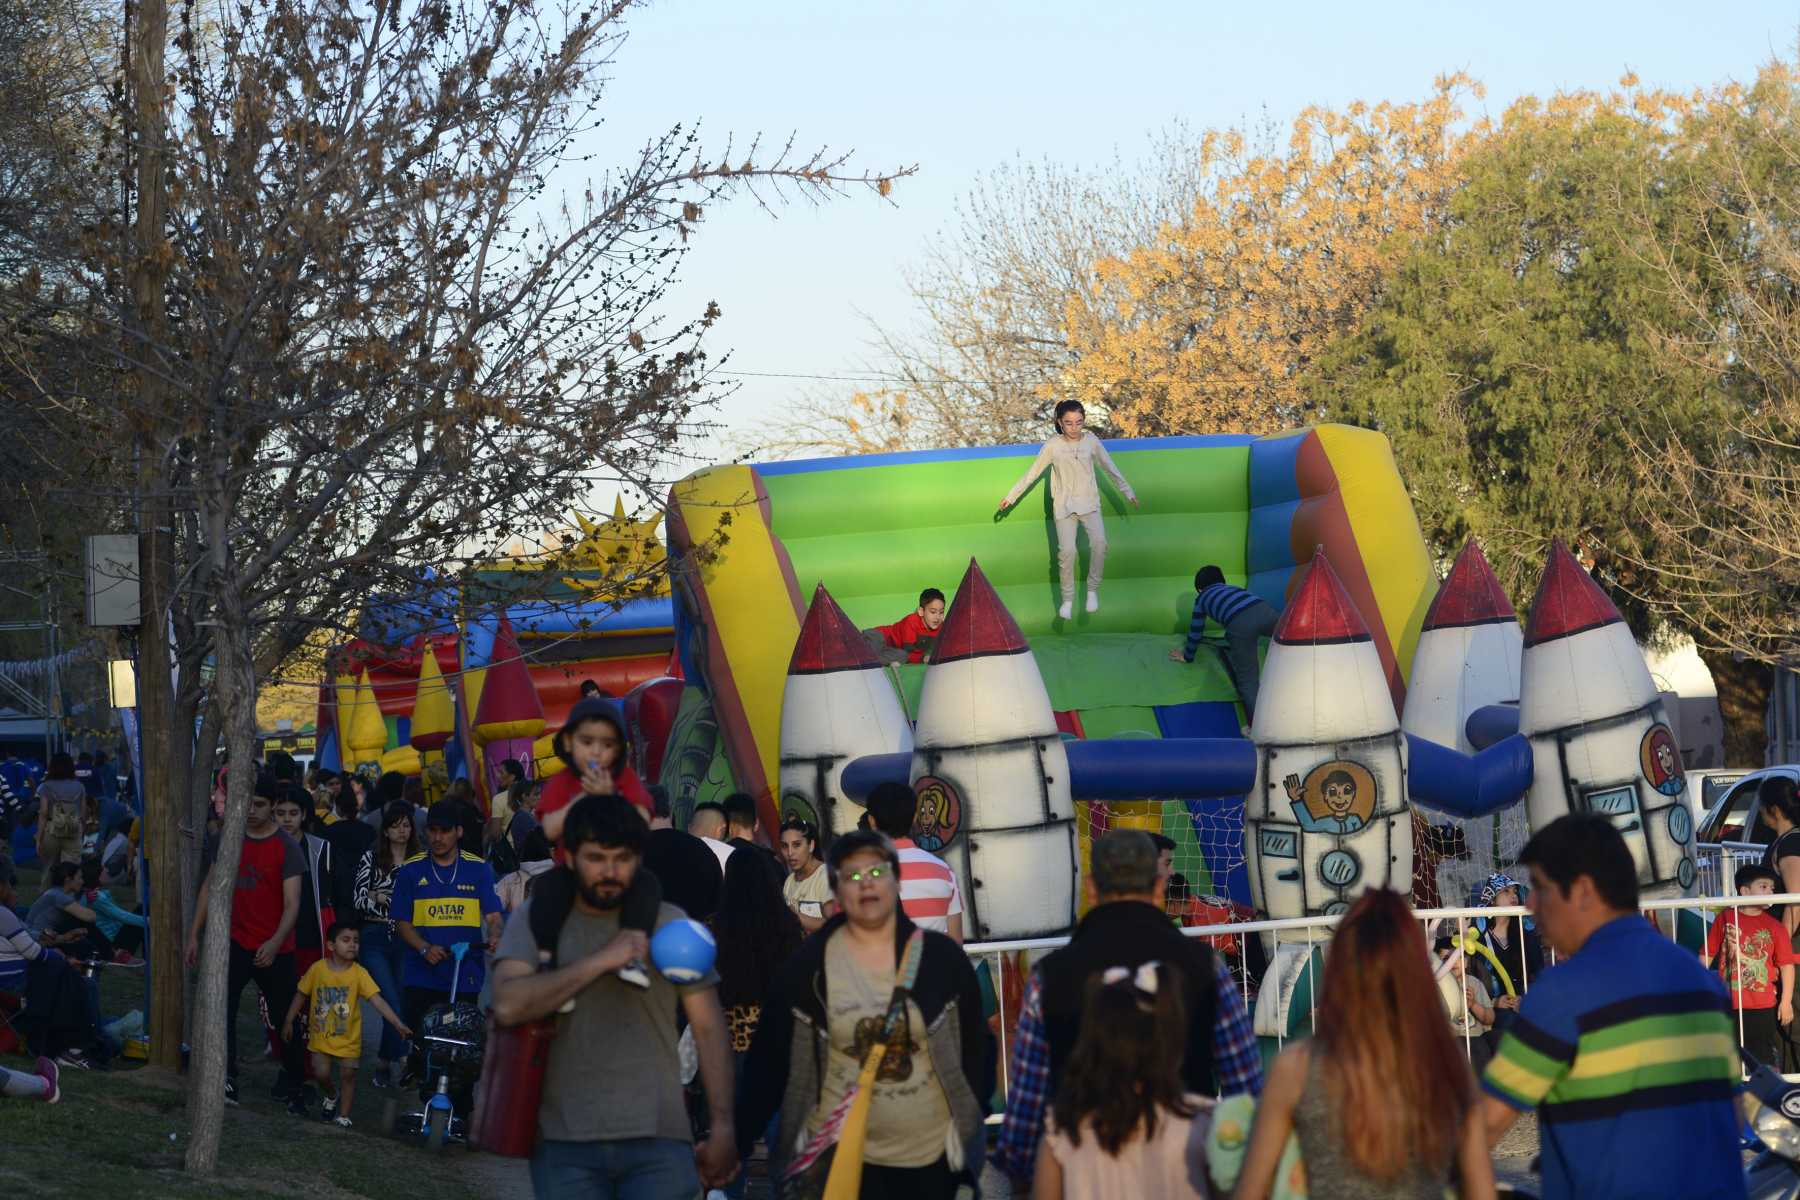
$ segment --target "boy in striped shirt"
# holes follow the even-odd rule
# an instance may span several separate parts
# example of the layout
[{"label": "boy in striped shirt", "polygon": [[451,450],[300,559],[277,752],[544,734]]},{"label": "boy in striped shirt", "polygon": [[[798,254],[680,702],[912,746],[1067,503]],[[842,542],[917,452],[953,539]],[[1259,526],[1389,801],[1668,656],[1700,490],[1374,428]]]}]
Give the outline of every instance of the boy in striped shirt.
[{"label": "boy in striped shirt", "polygon": [[1199,570],[1194,579],[1196,593],[1187,640],[1182,648],[1169,651],[1170,660],[1193,662],[1209,619],[1222,628],[1225,636],[1227,661],[1248,722],[1253,718],[1260,678],[1260,640],[1272,636],[1280,615],[1271,605],[1247,590],[1226,583],[1222,569],[1210,563]]},{"label": "boy in striped shirt", "polygon": [[944,933],[960,944],[964,941],[962,925],[963,903],[955,873],[943,860],[916,845],[911,838],[918,802],[910,786],[890,781],[873,788],[866,807],[874,826],[893,841],[899,856],[900,907],[909,919],[920,928]]},{"label": "boy in striped shirt", "polygon": [[1544,1200],[1641,1200],[1652,1196],[1694,1200],[1743,1200],[1745,1189],[1734,1100],[1740,1077],[1736,1038],[1724,986],[1695,957],[1638,913],[1637,867],[1622,837],[1607,818],[1585,813],[1562,817],[1535,834],[1519,857],[1532,876],[1527,901],[1541,933],[1561,959],[1533,982],[1481,1080],[1489,1146],[1496,1145],[1521,1111],[1537,1110]]}]

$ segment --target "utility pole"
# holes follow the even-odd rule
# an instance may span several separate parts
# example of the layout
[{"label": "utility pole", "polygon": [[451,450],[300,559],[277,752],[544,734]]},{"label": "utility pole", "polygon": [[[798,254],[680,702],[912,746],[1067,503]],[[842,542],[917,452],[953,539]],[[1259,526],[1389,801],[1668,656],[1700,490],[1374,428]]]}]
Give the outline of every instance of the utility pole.
[{"label": "utility pole", "polygon": [[149,963],[152,984],[149,1029],[152,1065],[178,1071],[185,1032],[183,1007],[185,938],[181,868],[182,817],[188,800],[173,758],[191,743],[193,731],[175,729],[169,614],[174,565],[172,527],[165,459],[169,429],[166,388],[151,361],[167,340],[168,326],[165,296],[167,277],[164,95],[167,0],[126,0],[128,147],[135,151],[136,204],[126,262],[139,367],[132,382],[137,446],[137,487],[140,509],[140,601],[142,617],[138,650],[138,696],[146,854],[151,872]]}]

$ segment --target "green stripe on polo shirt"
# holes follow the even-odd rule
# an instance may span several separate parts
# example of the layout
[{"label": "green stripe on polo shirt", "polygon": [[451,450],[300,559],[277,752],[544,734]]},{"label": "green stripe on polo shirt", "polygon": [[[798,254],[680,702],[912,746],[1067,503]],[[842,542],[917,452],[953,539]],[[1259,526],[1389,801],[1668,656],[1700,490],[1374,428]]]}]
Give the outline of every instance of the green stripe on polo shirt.
[{"label": "green stripe on polo shirt", "polygon": [[1666,1038],[1688,1037],[1730,1031],[1728,1018],[1716,1007],[1685,1012],[1671,1013],[1628,1020],[1580,1034],[1578,1044],[1580,1054],[1590,1054],[1612,1050],[1630,1044]]}]

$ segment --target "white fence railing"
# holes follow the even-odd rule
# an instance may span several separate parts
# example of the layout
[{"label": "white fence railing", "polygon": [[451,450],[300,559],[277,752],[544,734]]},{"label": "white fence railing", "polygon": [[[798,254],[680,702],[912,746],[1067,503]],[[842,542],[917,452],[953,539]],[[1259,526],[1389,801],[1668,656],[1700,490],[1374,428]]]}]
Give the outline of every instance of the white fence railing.
[{"label": "white fence railing", "polygon": [[1761,863],[1768,848],[1761,844],[1737,842],[1701,843],[1696,845],[1697,880],[1695,889],[1699,894],[1709,896],[1732,896],[1736,894],[1735,875],[1743,866]]},{"label": "white fence railing", "polygon": [[[1230,960],[1247,1008],[1254,1014],[1256,999],[1249,972],[1244,968],[1247,937],[1275,932],[1284,941],[1305,945],[1309,961],[1312,948],[1327,946],[1340,916],[1264,920],[1185,928],[1180,931],[1187,937],[1206,938]],[[1006,992],[1005,958],[1025,951],[1027,967],[1038,957],[1069,942],[1067,935],[1047,938],[969,943],[963,948],[973,961],[987,962],[1000,1013],[1001,1077],[1004,1092],[1010,1067],[1010,1006],[1020,999]],[[1719,911],[1780,904],[1800,905],[1800,893],[1765,896],[1719,896],[1703,899],[1674,898],[1645,901],[1639,906],[1647,913],[1698,912],[1708,926]],[[1414,910],[1430,945],[1439,929],[1453,929],[1455,939],[1460,943],[1473,921],[1507,915],[1523,919],[1529,912],[1522,906],[1477,908],[1469,907]],[[1475,1036],[1464,1030],[1464,1051],[1474,1057]],[[1544,950],[1548,964],[1554,965],[1556,953],[1546,942]],[[1519,994],[1528,990],[1529,978],[1515,980]],[[1676,924],[1672,918],[1657,925],[1671,932]],[[1317,986],[1308,990],[1316,1006]],[[1763,847],[1753,847],[1760,862]],[[989,1118],[990,1124],[1001,1120],[997,1114]],[[1741,1012],[1739,1018],[1740,1041],[1743,1033]]]}]

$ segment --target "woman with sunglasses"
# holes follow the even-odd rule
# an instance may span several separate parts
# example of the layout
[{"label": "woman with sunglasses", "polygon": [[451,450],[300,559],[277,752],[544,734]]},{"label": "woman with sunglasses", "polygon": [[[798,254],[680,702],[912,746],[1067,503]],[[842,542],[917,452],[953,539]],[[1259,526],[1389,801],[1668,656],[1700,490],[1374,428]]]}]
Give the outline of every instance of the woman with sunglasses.
[{"label": "woman with sunglasses", "polygon": [[898,850],[883,834],[857,830],[833,841],[826,864],[839,911],[788,960],[771,985],[740,1084],[736,1120],[741,1152],[779,1109],[780,1133],[771,1146],[770,1172],[782,1197],[819,1196],[834,1173],[860,1179],[859,1197],[950,1200],[960,1183],[979,1177],[986,1097],[992,1093],[994,1053],[973,968],[954,941],[942,934],[918,929],[899,908]]}]

